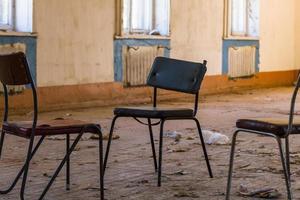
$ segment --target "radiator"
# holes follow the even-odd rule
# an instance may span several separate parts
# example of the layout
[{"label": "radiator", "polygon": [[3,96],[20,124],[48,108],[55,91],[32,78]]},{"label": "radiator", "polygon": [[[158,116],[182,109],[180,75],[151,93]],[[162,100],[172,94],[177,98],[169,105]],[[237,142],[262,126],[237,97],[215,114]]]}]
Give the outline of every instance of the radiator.
[{"label": "radiator", "polygon": [[146,85],[146,82],[148,74],[152,66],[155,57],[164,55],[164,47],[158,46],[124,46],[123,49],[123,83],[125,87],[137,86],[141,86]]},{"label": "radiator", "polygon": [[[10,44],[0,45],[0,54],[7,54],[17,52],[26,52],[26,45],[21,43],[13,43],[15,44]],[[22,85],[20,86],[8,86],[9,95],[10,94],[21,93],[25,88],[26,87]],[[3,93],[3,87],[1,83],[0,86],[0,93]]]},{"label": "radiator", "polygon": [[243,46],[241,47],[231,47],[229,48],[228,61],[228,76],[232,78],[245,77],[255,74],[256,62],[256,47],[254,46]]}]

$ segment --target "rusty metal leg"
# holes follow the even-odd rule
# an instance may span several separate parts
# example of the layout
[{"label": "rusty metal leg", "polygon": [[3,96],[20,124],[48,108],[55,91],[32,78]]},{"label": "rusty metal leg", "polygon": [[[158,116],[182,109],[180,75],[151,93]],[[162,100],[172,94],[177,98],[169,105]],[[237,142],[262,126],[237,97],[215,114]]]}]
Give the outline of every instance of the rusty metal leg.
[{"label": "rusty metal leg", "polygon": [[232,181],[233,166],[234,158],[235,148],[236,142],[236,138],[239,131],[240,130],[238,130],[234,132],[232,140],[231,149],[230,157],[229,168],[227,184],[226,199],[226,200],[230,200],[231,183]]},{"label": "rusty metal leg", "polygon": [[[66,166],[66,190],[70,190],[70,157],[67,157]],[[66,152],[68,152],[70,147],[70,136],[68,133],[66,136]]]},{"label": "rusty metal leg", "polygon": [[[32,151],[34,143],[34,136],[35,138],[34,134],[32,134],[30,140],[28,149],[27,154],[27,156],[25,162],[23,175],[22,186],[21,184],[20,199],[23,200],[24,200],[24,196],[26,184],[29,168],[30,162],[32,158]],[[35,130],[34,128],[33,130]]]},{"label": "rusty metal leg", "polygon": [[165,120],[163,119],[161,120],[160,129],[160,133],[159,148],[159,156],[158,171],[158,182],[157,184],[159,188],[161,186],[161,182],[162,166],[162,162],[163,146],[163,129]]},{"label": "rusty metal leg", "polygon": [[148,120],[148,124],[150,136],[150,138],[152,150],[153,159],[154,163],[155,170],[157,173],[157,160],[156,156],[155,145],[153,135],[152,127],[151,123],[151,119],[149,117]]},{"label": "rusty metal leg", "polygon": [[290,154],[289,143],[289,139],[288,137],[290,136],[287,136],[285,140],[286,153],[285,151],[286,155],[286,158],[287,170],[290,178],[291,175],[290,164]]},{"label": "rusty metal leg", "polygon": [[111,127],[108,140],[106,151],[104,161],[103,168],[104,166],[104,175],[105,173],[105,172],[107,164],[109,154],[110,148],[111,143],[113,138],[112,139],[113,133],[113,132],[116,120],[119,116],[115,116],[112,121]]},{"label": "rusty metal leg", "polygon": [[[7,194],[12,191],[15,186],[22,175],[24,171],[25,167],[25,164],[24,164],[20,171],[18,173],[13,182],[8,189],[4,190],[0,190],[0,194]],[[36,145],[32,153],[31,158],[32,159],[42,143],[45,137],[46,136],[42,136]]]},{"label": "rusty metal leg", "polygon": [[292,194],[291,190],[290,177],[288,173],[286,160],[284,156],[284,152],[282,147],[281,138],[277,137],[276,139],[277,141],[280,153],[281,160],[284,173],[286,186],[287,192],[288,200],[292,200]]},{"label": "rusty metal leg", "polygon": [[4,143],[5,133],[4,131],[1,131],[0,145],[0,158],[1,160],[3,146]]},{"label": "rusty metal leg", "polygon": [[67,161],[67,160],[73,151],[80,140],[83,134],[85,129],[83,129],[81,133],[77,136],[75,140],[67,152],[65,156],[51,178],[48,184],[42,193],[39,199],[40,200],[42,200],[45,196],[48,191],[56,178],[60,172],[64,165]]},{"label": "rusty metal leg", "polygon": [[202,133],[201,127],[199,122],[195,117],[194,120],[196,122],[197,126],[200,139],[202,146],[203,152],[205,157],[206,163],[208,170],[210,178],[213,178],[213,174],[211,168],[208,156],[206,149],[205,144]]}]

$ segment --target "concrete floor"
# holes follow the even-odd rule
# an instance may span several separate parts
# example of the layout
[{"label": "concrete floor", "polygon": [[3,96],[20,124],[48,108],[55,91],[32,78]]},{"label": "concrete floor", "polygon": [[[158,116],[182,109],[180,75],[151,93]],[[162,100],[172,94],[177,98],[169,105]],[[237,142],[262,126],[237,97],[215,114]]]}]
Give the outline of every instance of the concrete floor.
[{"label": "concrete floor", "polygon": [[[214,175],[213,179],[209,178],[194,123],[186,121],[182,122],[166,122],[166,131],[178,131],[184,136],[177,145],[173,138],[164,138],[163,172],[162,187],[156,187],[156,176],[154,172],[147,127],[139,125],[134,119],[120,119],[117,123],[116,134],[121,137],[113,142],[105,180],[106,198],[112,200],[136,200],[211,199],[215,200],[224,199],[230,146],[226,145],[206,145],[209,155]],[[231,137],[235,127],[235,122],[237,118],[260,117],[287,117],[292,88],[271,88],[273,89],[250,90],[244,92],[201,97],[198,117],[204,130],[216,130]],[[283,195],[278,199],[286,199],[284,180],[282,174],[278,151],[275,141],[269,138],[246,134],[239,136],[232,191],[232,200],[246,199],[237,195],[238,188],[242,184],[250,190],[272,187],[277,189]],[[89,200],[98,199],[97,141],[90,138],[87,134],[72,156],[72,186],[70,191],[64,191],[64,171],[60,174],[45,199],[57,200],[70,199],[75,200],[84,199]],[[27,199],[36,199],[55,168],[59,159],[63,157],[65,140],[59,137],[52,137],[46,141],[32,161],[27,193]],[[0,165],[2,189],[8,183],[23,161],[27,143],[22,139],[12,136],[8,136],[5,144],[4,155]],[[80,110],[69,110],[56,112],[42,113],[39,119],[48,119],[60,117],[82,119],[101,123],[104,133],[108,132],[112,117],[112,107],[105,108],[95,108]],[[292,136],[291,142],[293,181],[294,199],[300,199],[300,143],[297,136]],[[0,199],[9,200],[19,199],[18,193],[20,185],[9,195],[1,195]],[[183,107],[192,107],[192,103],[188,102],[183,103],[171,102],[172,106]],[[13,116],[13,120],[28,118],[28,114],[23,116]],[[156,143],[158,138],[158,129],[154,128]],[[183,149],[183,152],[176,152],[176,149]]]}]

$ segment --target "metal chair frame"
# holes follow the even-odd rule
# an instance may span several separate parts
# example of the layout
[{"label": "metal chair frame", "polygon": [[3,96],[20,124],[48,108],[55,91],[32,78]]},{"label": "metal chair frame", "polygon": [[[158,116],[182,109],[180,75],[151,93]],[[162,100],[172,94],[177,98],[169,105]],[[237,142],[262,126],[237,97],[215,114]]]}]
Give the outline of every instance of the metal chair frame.
[{"label": "metal chair frame", "polygon": [[[203,137],[200,124],[197,118],[195,117],[197,113],[199,92],[198,91],[195,95],[195,99],[193,117],[179,117],[157,118],[154,119],[159,119],[159,121],[154,123],[150,122],[152,118],[146,118],[148,123],[145,123],[139,120],[134,116],[130,116],[137,120],[140,123],[148,126],[149,130],[153,159],[154,164],[155,172],[158,172],[158,177],[157,186],[160,187],[161,185],[162,164],[163,142],[163,133],[164,125],[166,121],[177,120],[192,120],[196,122],[197,127],[203,151],[205,157],[206,163],[210,177],[213,178],[213,174],[210,165]],[[104,160],[104,173],[106,168],[110,149],[113,133],[115,124],[117,119],[121,117],[129,117],[127,116],[121,116],[115,115],[112,121],[108,141],[106,152]],[[159,142],[159,153],[158,162],[157,162],[155,146],[153,135],[152,126],[157,126],[155,125],[160,125]],[[157,91],[158,87],[154,87],[153,98],[153,108],[157,107]],[[206,66],[206,61],[204,61],[204,66]]]},{"label": "metal chair frame", "polygon": [[[280,156],[283,170],[285,179],[285,183],[287,192],[287,198],[290,200],[292,199],[291,182],[290,178],[291,174],[290,169],[290,161],[289,140],[289,135],[292,134],[295,105],[296,100],[300,84],[300,76],[298,76],[298,78],[292,97],[290,107],[289,119],[288,124],[288,128],[284,136],[279,136],[272,133],[256,131],[248,129],[238,129],[234,132],[232,140],[232,143],[230,157],[229,168],[227,186],[226,196],[226,200],[229,200],[230,198],[231,184],[232,180],[233,166],[234,156],[236,143],[236,139],[239,133],[241,132],[252,133],[256,134],[270,137],[274,138],[277,142],[279,149]],[[282,142],[282,138],[284,140],[285,144],[285,155],[284,152]]]},{"label": "metal chair frame", "polygon": [[[29,81],[29,85],[32,91],[33,99],[33,109],[34,109],[32,125],[32,131],[30,135],[29,142],[26,159],[24,164],[21,169],[17,174],[11,185],[6,190],[0,190],[0,194],[7,194],[11,192],[15,187],[17,183],[23,174],[20,195],[20,199],[23,200],[25,199],[25,191],[29,168],[31,160],[37,151],[44,140],[46,136],[42,135],[35,146],[34,145],[35,135],[38,118],[38,102],[36,88],[33,80],[30,73],[28,63],[24,54],[24,64],[26,71],[27,77]],[[52,176],[46,187],[43,191],[41,195],[38,199],[41,200],[43,199],[53,183],[65,164],[66,164],[66,190],[70,190],[70,156],[73,151],[80,140],[83,134],[90,128],[96,129],[99,136],[99,149],[100,181],[100,196],[101,200],[104,200],[104,196],[103,165],[103,148],[102,133],[100,127],[93,124],[91,124],[83,127],[78,135],[72,144],[70,146],[70,135],[66,133],[66,153],[63,159]],[[9,106],[8,101],[9,100],[8,96],[7,84],[2,83],[4,90],[4,96],[5,102],[3,122],[8,122],[8,110]],[[2,128],[0,142],[0,160],[2,154],[3,146],[6,133]]]}]

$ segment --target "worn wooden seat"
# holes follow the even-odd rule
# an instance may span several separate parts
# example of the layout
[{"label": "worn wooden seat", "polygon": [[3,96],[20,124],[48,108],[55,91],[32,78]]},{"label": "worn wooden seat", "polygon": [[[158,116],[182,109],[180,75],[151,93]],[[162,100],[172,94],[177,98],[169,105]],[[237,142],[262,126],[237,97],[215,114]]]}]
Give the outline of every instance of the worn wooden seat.
[{"label": "worn wooden seat", "polygon": [[126,116],[131,117],[133,116],[143,118],[157,118],[176,117],[193,117],[194,112],[192,109],[178,108],[173,108],[153,107],[124,107],[122,108],[115,108],[114,110],[114,114],[120,116]]},{"label": "worn wooden seat", "polygon": [[[70,156],[84,133],[89,132],[95,133],[99,135],[99,142],[100,188],[100,196],[101,200],[104,200],[103,171],[103,152],[101,126],[97,124],[76,120],[66,119],[60,119],[41,121],[38,120],[38,101],[36,88],[33,80],[30,71],[26,57],[24,53],[20,52],[6,55],[0,55],[0,82],[2,83],[4,91],[4,112],[1,135],[0,142],[0,158],[1,158],[5,135],[10,134],[24,138],[29,142],[27,154],[25,162],[23,166],[16,176],[11,185],[5,190],[0,190],[0,194],[6,194],[12,191],[20,179],[22,179],[20,198],[25,199],[24,195],[26,186],[28,173],[31,160],[43,142],[46,136],[55,135],[66,135],[66,153],[47,185],[38,199],[43,199],[56,178],[64,166],[66,166],[66,189],[70,190]],[[33,117],[32,121],[9,121],[8,115],[9,99],[7,85],[25,85],[32,90],[33,108]],[[70,143],[70,134],[78,134],[71,145]],[[38,138],[38,142],[34,145],[35,138]]]},{"label": "worn wooden seat", "polygon": [[[252,130],[262,132],[266,132],[283,137],[288,133],[289,120],[286,118],[254,118],[252,119],[241,119],[237,120],[236,125],[237,128],[244,129]],[[291,134],[300,134],[300,119],[294,119],[294,121],[292,129],[290,133]]]},{"label": "worn wooden seat", "polygon": [[[80,133],[86,126],[85,132],[93,133],[97,133],[99,131],[93,126],[96,126],[100,129],[101,128],[99,124],[92,124],[81,120],[67,119],[57,118],[59,119],[49,120],[39,120],[35,129],[35,135],[38,136],[64,135],[67,134],[76,134]],[[19,121],[17,122],[4,122],[3,125],[3,130],[5,133],[20,136],[26,138],[30,138],[30,136],[32,132],[32,121]]]}]

